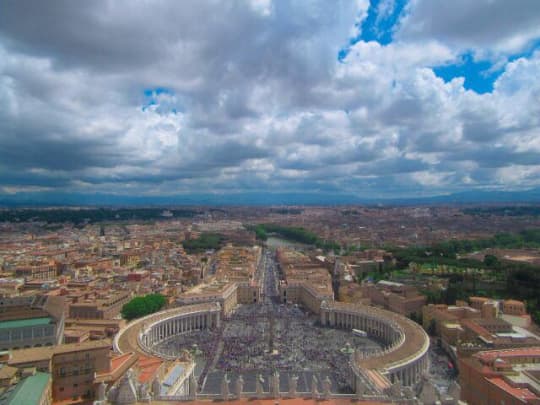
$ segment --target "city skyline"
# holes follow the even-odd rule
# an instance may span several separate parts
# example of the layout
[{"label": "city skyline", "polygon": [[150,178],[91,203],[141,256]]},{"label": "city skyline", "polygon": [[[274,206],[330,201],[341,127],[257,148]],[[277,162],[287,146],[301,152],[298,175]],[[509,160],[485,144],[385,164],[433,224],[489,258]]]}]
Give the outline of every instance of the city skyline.
[{"label": "city skyline", "polygon": [[339,203],[422,198],[444,195],[468,196],[468,200],[516,200],[511,193],[538,202],[540,176],[540,3],[534,0],[508,1],[377,0],[292,2],[249,0],[230,2],[197,1],[175,2],[118,2],[98,1],[89,3],[17,1],[0,4],[0,201],[59,202],[73,194],[72,204],[94,199],[96,203],[140,201],[175,203],[255,203]]}]

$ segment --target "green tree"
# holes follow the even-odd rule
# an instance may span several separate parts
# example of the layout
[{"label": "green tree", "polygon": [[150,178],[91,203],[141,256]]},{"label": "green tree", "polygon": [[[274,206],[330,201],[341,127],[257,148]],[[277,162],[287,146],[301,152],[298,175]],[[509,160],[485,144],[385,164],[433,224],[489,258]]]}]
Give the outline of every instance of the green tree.
[{"label": "green tree", "polygon": [[484,258],[483,263],[488,267],[495,267],[499,265],[499,260],[496,256],[489,254],[488,254],[484,256]]},{"label": "green tree", "polygon": [[184,249],[189,253],[200,253],[210,249],[217,250],[223,245],[224,239],[223,235],[212,233],[202,233],[199,238],[186,240],[182,242]]},{"label": "green tree", "polygon": [[158,311],[165,306],[166,302],[164,295],[159,294],[149,294],[143,297],[136,297],[131,300],[122,307],[121,312],[122,317],[128,321],[134,319],[153,313]]}]

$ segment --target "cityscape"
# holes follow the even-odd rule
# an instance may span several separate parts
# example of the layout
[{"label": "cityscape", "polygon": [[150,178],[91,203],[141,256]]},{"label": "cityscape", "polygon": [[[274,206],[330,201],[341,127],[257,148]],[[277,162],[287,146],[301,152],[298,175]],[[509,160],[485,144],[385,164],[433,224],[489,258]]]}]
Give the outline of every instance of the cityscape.
[{"label": "cityscape", "polygon": [[1,281],[0,344],[2,352],[3,402],[32,398],[37,403],[73,403],[114,404],[198,402],[258,400],[271,401],[305,400],[377,403],[430,404],[480,403],[497,398],[535,403],[535,374],[540,357],[539,300],[540,232],[537,205],[515,206],[435,206],[395,207],[339,206],[114,208],[100,207],[5,208],[0,214]]},{"label": "cityscape", "polygon": [[278,405],[384,405],[540,405],[540,0],[309,0],[98,0],[79,2],[60,0],[0,0],[0,405]]}]

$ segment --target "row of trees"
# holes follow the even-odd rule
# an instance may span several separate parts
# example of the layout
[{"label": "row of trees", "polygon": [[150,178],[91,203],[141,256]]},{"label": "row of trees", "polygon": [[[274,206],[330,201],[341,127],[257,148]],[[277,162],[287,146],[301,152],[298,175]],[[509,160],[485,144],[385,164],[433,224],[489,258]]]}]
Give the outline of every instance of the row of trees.
[{"label": "row of trees", "polygon": [[[428,302],[453,304],[456,299],[467,299],[469,295],[483,295],[502,298],[511,298],[523,300],[527,303],[527,309],[536,322],[540,322],[540,299],[537,294],[540,289],[540,267],[525,263],[498,259],[495,255],[485,255],[483,261],[471,259],[458,259],[456,255],[491,248],[540,248],[540,229],[531,229],[515,233],[500,233],[491,238],[480,240],[454,240],[442,242],[428,247],[414,247],[402,249],[390,249],[396,258],[398,268],[404,268],[412,262],[419,264],[444,265],[465,268],[473,268],[484,269],[485,274],[491,274],[506,282],[506,287],[504,291],[476,290],[476,283],[472,283],[472,290],[466,290],[464,280],[467,274],[448,274],[449,280],[448,288],[444,291],[428,294]],[[475,272],[471,276],[475,278]]]},{"label": "row of trees", "polygon": [[274,224],[259,224],[248,228],[255,232],[258,240],[266,240],[269,234],[276,234],[285,239],[296,242],[314,246],[321,249],[339,251],[342,247],[336,242],[323,240],[312,232],[301,227],[291,227]]},{"label": "row of trees", "polygon": [[508,206],[504,207],[479,207],[467,208],[463,210],[464,213],[470,215],[484,216],[484,217],[493,215],[496,216],[531,216],[536,217],[540,216],[540,206]]},{"label": "row of trees", "polygon": [[455,258],[457,254],[482,250],[488,248],[514,249],[523,248],[540,248],[540,229],[530,229],[515,233],[499,233],[488,239],[470,240],[451,240],[435,244],[429,249],[433,255],[439,255],[451,258]]},{"label": "row of trees", "polygon": [[149,294],[142,297],[136,297],[131,300],[122,307],[121,312],[122,317],[128,321],[134,319],[157,312],[165,306],[166,300],[164,296],[160,294]]},{"label": "row of trees", "polygon": [[214,233],[202,233],[199,238],[186,240],[182,242],[182,244],[187,253],[191,254],[196,253],[201,253],[207,250],[213,249],[214,250],[221,248],[224,242],[224,238],[222,235]]},{"label": "row of trees", "polygon": [[514,249],[517,248],[540,248],[540,229],[529,229],[514,234],[510,233],[500,233],[491,238],[478,240],[453,240],[441,242],[429,246],[402,248],[389,248],[397,259],[398,263],[398,268],[407,266],[409,262],[413,261],[420,264],[428,263],[461,267],[469,267],[488,268],[496,270],[509,267],[518,268],[521,266],[510,262],[502,262],[492,255],[486,255],[483,261],[464,258],[457,259],[457,254],[463,254],[490,248]]},{"label": "row of trees", "polygon": [[[162,219],[163,208],[120,208],[116,209],[110,208],[73,209],[59,208],[57,209],[15,209],[0,211],[0,222],[19,222],[35,221],[51,223],[62,223],[69,222],[76,225],[86,223],[93,223],[105,221],[132,220],[151,220]],[[170,211],[174,217],[192,217],[199,212],[189,209],[172,209]]]}]

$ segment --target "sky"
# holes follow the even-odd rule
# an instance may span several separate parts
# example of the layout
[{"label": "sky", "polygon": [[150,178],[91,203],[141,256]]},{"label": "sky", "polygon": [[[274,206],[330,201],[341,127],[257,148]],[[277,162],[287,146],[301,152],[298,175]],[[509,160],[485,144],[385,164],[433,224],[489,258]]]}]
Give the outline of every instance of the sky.
[{"label": "sky", "polygon": [[7,0],[0,2],[0,196],[29,195],[101,194],[121,196],[160,196],[249,193],[261,196],[280,193],[387,198],[426,196],[470,191],[516,191],[540,187],[540,0],[333,0],[217,0],[153,1],[144,0],[48,1]]}]

